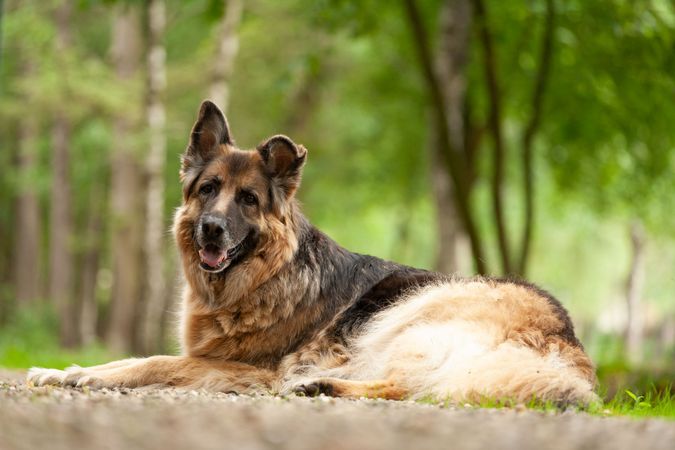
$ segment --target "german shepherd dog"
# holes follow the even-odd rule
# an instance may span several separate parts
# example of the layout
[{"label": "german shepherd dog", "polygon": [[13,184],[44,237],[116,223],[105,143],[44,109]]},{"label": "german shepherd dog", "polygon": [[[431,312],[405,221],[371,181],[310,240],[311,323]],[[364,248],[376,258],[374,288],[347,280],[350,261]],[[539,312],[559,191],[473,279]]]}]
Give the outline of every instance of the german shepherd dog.
[{"label": "german shepherd dog", "polygon": [[175,214],[173,230],[180,253],[185,280],[181,318],[182,355],[127,359],[89,368],[73,367],[63,370],[33,368],[27,378],[35,385],[114,387],[169,386],[241,393],[257,392],[397,399],[434,398],[443,401],[477,401],[487,398],[524,402],[532,400],[584,404],[596,400],[594,366],[576,337],[567,311],[549,294],[525,282],[486,278],[463,279],[410,267],[347,251],[310,224],[294,199],[308,151],[284,135],[271,136],[252,151],[236,149],[226,119],[216,105],[206,100],[201,107],[182,161],[183,202]]}]

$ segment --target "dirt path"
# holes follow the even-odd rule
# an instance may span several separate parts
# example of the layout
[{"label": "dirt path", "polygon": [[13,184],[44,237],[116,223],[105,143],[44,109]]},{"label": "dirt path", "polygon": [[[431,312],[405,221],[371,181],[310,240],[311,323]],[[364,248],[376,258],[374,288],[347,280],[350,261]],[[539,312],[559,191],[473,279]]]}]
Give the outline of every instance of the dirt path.
[{"label": "dirt path", "polygon": [[90,392],[56,388],[27,388],[23,383],[23,374],[2,372],[0,376],[0,449],[156,449],[163,450],[213,448],[256,449],[430,449],[434,448],[497,449],[674,449],[675,445],[675,422],[618,418],[600,418],[572,412],[552,414],[527,411],[448,408],[411,403],[370,400],[348,401],[321,397],[316,399],[237,396],[196,391],[184,392],[173,390],[106,390]]}]

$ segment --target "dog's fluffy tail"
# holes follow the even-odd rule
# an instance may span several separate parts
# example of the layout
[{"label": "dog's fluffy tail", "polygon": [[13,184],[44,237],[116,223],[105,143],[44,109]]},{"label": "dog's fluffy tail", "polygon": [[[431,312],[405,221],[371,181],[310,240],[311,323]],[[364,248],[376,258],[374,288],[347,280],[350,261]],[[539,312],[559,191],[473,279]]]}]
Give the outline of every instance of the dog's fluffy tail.
[{"label": "dog's fluffy tail", "polygon": [[543,356],[532,349],[509,343],[505,343],[492,350],[474,357],[459,365],[443,365],[424,374],[407,374],[401,381],[407,384],[410,392],[420,392],[417,396],[430,395],[439,400],[468,401],[480,402],[483,398],[524,403],[534,400],[559,404],[587,405],[600,400],[593,391],[594,379],[566,360],[556,351]]}]

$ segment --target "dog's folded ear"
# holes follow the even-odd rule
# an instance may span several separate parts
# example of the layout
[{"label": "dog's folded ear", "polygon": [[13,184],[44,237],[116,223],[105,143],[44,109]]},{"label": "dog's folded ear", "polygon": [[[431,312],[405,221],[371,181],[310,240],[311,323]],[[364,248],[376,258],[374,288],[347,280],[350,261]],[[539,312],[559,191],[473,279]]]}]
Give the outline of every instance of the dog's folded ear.
[{"label": "dog's folded ear", "polygon": [[233,143],[227,122],[223,114],[217,106],[211,101],[206,100],[202,102],[199,112],[198,118],[192,130],[188,147],[182,158],[181,176],[184,177],[188,170],[202,165],[222,153],[221,144],[227,144],[232,145]]},{"label": "dog's folded ear", "polygon": [[275,194],[279,195],[285,200],[291,197],[297,189],[300,183],[302,168],[305,162],[307,154],[307,150],[301,145],[297,145],[289,138],[283,135],[276,135],[266,140],[256,148],[261,156],[265,171],[276,190]]}]

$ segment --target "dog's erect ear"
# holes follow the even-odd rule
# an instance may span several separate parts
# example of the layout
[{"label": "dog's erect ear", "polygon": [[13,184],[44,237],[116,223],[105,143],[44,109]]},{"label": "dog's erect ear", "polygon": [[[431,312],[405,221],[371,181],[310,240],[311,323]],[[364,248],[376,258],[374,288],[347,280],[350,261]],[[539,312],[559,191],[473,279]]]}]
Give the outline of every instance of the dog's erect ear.
[{"label": "dog's erect ear", "polygon": [[181,176],[185,177],[188,170],[202,165],[221,153],[221,144],[233,144],[229,128],[226,120],[223,114],[217,106],[211,101],[205,100],[201,105],[197,121],[194,125],[192,130],[188,147],[182,158]]},{"label": "dog's erect ear", "polygon": [[302,145],[297,145],[288,137],[281,135],[277,135],[268,139],[259,145],[257,149],[262,158],[266,173],[271,179],[276,191],[274,195],[279,195],[285,200],[291,197],[299,186],[301,177],[302,168],[305,162],[307,154],[307,150]]}]

